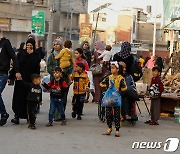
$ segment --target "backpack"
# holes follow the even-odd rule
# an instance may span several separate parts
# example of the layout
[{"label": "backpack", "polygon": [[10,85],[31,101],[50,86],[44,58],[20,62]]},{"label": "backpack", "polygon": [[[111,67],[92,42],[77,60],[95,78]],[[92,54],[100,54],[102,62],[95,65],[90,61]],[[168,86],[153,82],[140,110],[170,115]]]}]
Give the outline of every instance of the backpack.
[{"label": "backpack", "polygon": [[131,67],[131,72],[130,70],[131,73],[130,74],[132,75],[134,82],[136,82],[140,80],[143,74],[142,72],[142,68],[141,68],[136,60],[135,59]]}]

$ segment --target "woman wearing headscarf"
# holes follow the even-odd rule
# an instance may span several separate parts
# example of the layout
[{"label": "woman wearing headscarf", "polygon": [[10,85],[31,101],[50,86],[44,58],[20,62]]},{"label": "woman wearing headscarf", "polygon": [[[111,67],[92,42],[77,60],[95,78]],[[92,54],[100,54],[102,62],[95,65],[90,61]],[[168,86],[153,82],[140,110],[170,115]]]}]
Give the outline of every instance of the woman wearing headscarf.
[{"label": "woman wearing headscarf", "polygon": [[[19,52],[17,56],[18,59],[20,72],[24,81],[28,83],[31,83],[31,75],[34,74],[39,74],[40,70],[39,69],[40,62],[41,60],[40,55],[36,52],[35,41],[34,39],[28,39],[26,43],[26,50]],[[11,120],[11,122],[15,124],[19,124],[19,119],[28,119],[27,114],[27,101],[26,103],[27,90],[21,83],[21,81],[17,80],[15,82],[14,92],[13,95],[12,108],[15,115],[14,119]]]},{"label": "woman wearing headscarf", "polygon": [[59,60],[57,60],[56,61],[55,56],[57,56],[63,48],[63,43],[61,39],[55,39],[53,43],[53,47],[54,46],[52,51],[48,58],[47,65],[47,70],[50,75],[51,80],[53,77],[53,73],[56,66],[59,66]]},{"label": "woman wearing headscarf", "polygon": [[156,65],[159,67],[160,71],[160,73],[162,73],[162,69],[164,69],[163,61],[161,57],[157,57],[156,61]]},{"label": "woman wearing headscarf", "polygon": [[121,51],[115,54],[113,58],[113,61],[117,61],[119,62],[121,61],[125,63],[126,65],[126,70],[128,74],[131,74],[131,69],[133,62],[134,58],[133,60],[133,57],[130,52],[131,52],[131,44],[128,42],[123,42],[121,46]]},{"label": "woman wearing headscarf", "polygon": [[[55,39],[53,42],[53,46],[54,46],[52,51],[48,58],[47,65],[47,70],[50,75],[50,78],[53,79],[53,74],[55,67],[60,66],[59,61],[60,60],[56,60],[55,57],[60,53],[63,48],[63,43],[62,39]],[[69,90],[69,86],[64,93],[64,98],[63,96],[64,101],[63,102],[64,110],[66,110],[67,98],[67,97]],[[60,119],[60,115],[58,111],[56,109],[54,117],[55,121],[58,121]],[[68,84],[69,81],[68,76],[65,74],[63,74],[63,77]]]},{"label": "woman wearing headscarf", "polygon": [[[101,89],[99,84],[102,78],[106,72],[107,70],[107,68],[103,67],[102,68],[102,74],[98,75],[93,75],[94,82],[95,88],[95,95],[92,102],[99,103],[101,95]],[[105,45],[100,41],[96,41],[95,44],[94,59],[94,64],[100,64],[102,63],[102,59],[97,58],[105,51]]]},{"label": "woman wearing headscarf", "polygon": [[23,41],[20,45],[19,50],[18,48],[18,52],[24,52],[26,49],[26,43],[24,42]]},{"label": "woman wearing headscarf", "polygon": [[84,41],[81,45],[81,49],[83,49],[84,54],[86,58],[86,61],[88,62],[89,68],[91,64],[91,56],[92,58],[91,54],[92,55],[90,50],[89,49],[89,45],[88,41]]}]

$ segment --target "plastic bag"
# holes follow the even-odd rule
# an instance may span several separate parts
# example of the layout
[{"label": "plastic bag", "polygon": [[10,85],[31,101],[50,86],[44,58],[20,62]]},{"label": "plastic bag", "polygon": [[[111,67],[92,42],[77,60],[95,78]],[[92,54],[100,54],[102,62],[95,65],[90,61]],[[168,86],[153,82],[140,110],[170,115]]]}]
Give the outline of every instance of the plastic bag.
[{"label": "plastic bag", "polygon": [[93,80],[93,76],[91,71],[87,71],[88,76],[90,81],[90,91],[94,91],[95,89]]},{"label": "plastic bag", "polygon": [[102,102],[101,106],[104,107],[110,107],[121,106],[122,102],[121,99],[121,95],[117,91],[112,81],[110,81],[110,83],[112,87],[107,90],[102,100]]},{"label": "plastic bag", "polygon": [[[44,76],[42,80],[42,82],[48,84],[50,81],[50,75],[46,75],[48,76]],[[44,92],[50,93],[49,92],[51,91],[47,90],[44,86],[41,86],[43,91]]]}]

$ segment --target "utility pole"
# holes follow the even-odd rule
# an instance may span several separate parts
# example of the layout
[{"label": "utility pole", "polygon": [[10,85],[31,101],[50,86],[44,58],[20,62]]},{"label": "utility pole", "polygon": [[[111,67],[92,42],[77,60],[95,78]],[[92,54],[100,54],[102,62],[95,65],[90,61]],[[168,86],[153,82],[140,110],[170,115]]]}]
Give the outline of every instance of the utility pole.
[{"label": "utility pole", "polygon": [[96,38],[96,36],[97,26],[99,18],[99,11],[97,15],[97,16],[95,29],[93,39],[93,43],[91,45],[91,49],[92,51]]},{"label": "utility pole", "polygon": [[72,29],[73,17],[73,10],[71,6],[70,10],[71,8],[71,16],[70,29],[70,41],[72,38]]},{"label": "utility pole", "polygon": [[69,1],[69,10],[67,10],[67,14],[66,23],[65,36],[65,40],[67,40],[68,32],[69,23],[68,25],[69,19],[69,11],[71,11],[70,8],[70,0]]},{"label": "utility pole", "polygon": [[[170,58],[173,53],[173,50],[174,46],[173,48],[174,42],[174,30],[170,30],[169,33],[170,33],[169,37],[170,35],[170,54],[169,56]],[[169,71],[170,75],[172,75],[172,67]],[[172,57],[170,60],[170,64],[172,64]]]},{"label": "utility pole", "polygon": [[156,29],[157,15],[157,0],[156,1],[156,5],[155,8],[156,6],[155,11],[155,15],[154,26],[153,39],[153,56],[155,56],[156,46]]},{"label": "utility pole", "polygon": [[48,7],[50,15],[49,18],[49,29],[47,39],[47,60],[48,58],[52,48],[52,38],[53,24],[53,14],[55,10],[54,9],[54,0],[48,0]]}]

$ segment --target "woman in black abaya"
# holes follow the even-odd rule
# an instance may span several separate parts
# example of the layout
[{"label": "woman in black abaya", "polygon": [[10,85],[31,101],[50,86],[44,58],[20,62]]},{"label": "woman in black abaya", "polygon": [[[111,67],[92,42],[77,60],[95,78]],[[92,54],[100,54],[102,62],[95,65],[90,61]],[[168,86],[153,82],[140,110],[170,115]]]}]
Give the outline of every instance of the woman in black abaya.
[{"label": "woman in black abaya", "polygon": [[[36,52],[35,44],[35,40],[31,38],[32,39],[28,39],[26,43],[26,50],[18,53],[18,56],[17,54],[20,70],[20,72],[22,76],[22,79],[26,82],[31,83],[31,75],[34,74],[39,74],[40,72],[40,64],[41,58],[39,54],[39,53]],[[26,101],[27,91],[25,87],[24,88],[20,81],[16,80],[15,83],[13,98],[12,105],[13,112],[15,113],[15,118],[10,121],[15,124],[19,124],[19,119],[28,119],[27,114],[27,105]]]}]

